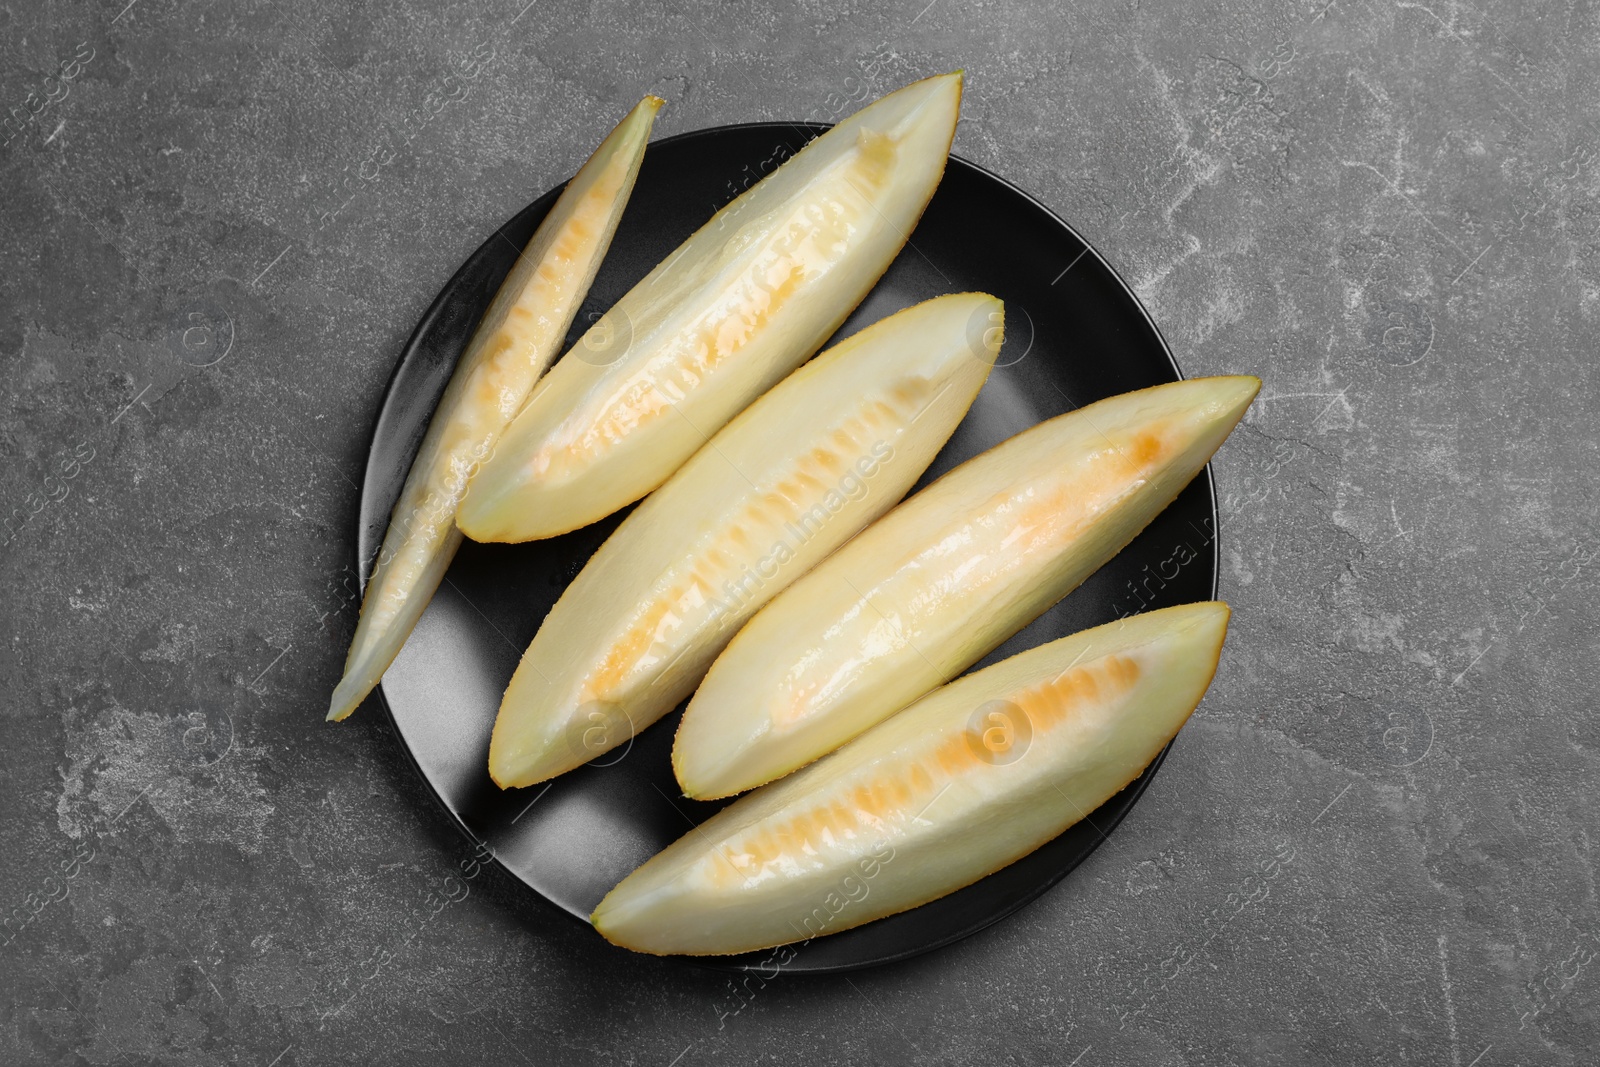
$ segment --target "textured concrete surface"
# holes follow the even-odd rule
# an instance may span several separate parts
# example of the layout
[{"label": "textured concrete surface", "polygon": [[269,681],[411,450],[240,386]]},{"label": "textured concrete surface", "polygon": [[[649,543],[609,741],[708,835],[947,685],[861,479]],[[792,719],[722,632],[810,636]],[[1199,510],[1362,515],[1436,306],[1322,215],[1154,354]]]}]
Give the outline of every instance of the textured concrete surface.
[{"label": "textured concrete surface", "polygon": [[[0,107],[12,109],[0,155],[1,599],[0,826],[0,1061],[8,1064],[669,1063],[1444,1064],[1593,1064],[1600,1038],[1596,865],[1600,746],[1595,704],[1600,272],[1600,164],[1595,146],[1600,10],[1582,0],[1297,0],[739,5],[285,2],[48,1],[0,7]],[[1223,507],[1223,589],[1237,620],[1215,687],[1146,797],[1110,841],[1065,883],[1012,920],[951,950],[847,979],[784,978],[739,998],[723,976],[618,953],[486,872],[459,901],[441,887],[469,853],[431,806],[378,713],[333,729],[320,721],[353,621],[351,542],[359,476],[374,408],[401,343],[436,290],[492,227],[574,168],[599,133],[645,90],[669,97],[658,134],[753,118],[831,118],[867,93],[960,65],[971,79],[957,151],[1008,176],[1073,221],[1136,284],[1189,373],[1253,371],[1267,380],[1261,403],[1216,464]]]}]

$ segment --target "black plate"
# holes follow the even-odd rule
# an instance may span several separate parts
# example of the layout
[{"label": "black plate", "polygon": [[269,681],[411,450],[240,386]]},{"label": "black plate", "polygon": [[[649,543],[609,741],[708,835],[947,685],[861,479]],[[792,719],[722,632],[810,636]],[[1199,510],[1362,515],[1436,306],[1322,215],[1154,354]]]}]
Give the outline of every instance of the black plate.
[{"label": "black plate", "polygon": [[[682,799],[667,758],[682,709],[645,731],[630,746],[544,785],[505,793],[490,783],[485,760],[497,704],[519,658],[555,599],[622,517],[618,515],[566,536],[525,545],[466,545],[380,688],[399,735],[426,783],[463,830],[491,847],[498,862],[536,893],[581,920],[623,876],[722,806]],[[944,179],[906,249],[837,336],[842,337],[901,308],[943,293],[983,290],[1005,300],[1008,327],[999,363],[970,412],[918,486],[1036,422],[1106,396],[1182,377],[1164,342],[1127,285],[1071,228],[1028,195],[975,165],[952,156]],[[710,129],[666,139],[649,147],[632,200],[569,341],[745,185],[827,128],[821,125],[763,123]],[[360,505],[359,560],[373,559],[425,425],[480,314],[559,191],[551,190],[490,236],[450,280],[419,323],[388,386],[374,432]],[[1079,864],[1125,815],[1152,779],[1165,751],[1146,772],[1084,821],[1024,859],[938,902],[803,945],[785,971],[818,973],[859,968],[905,958],[966,937],[1028,904]],[[1214,502],[1209,467],[1141,536],[1085,584],[985,660],[990,662],[1135,610],[1214,598],[1217,569]],[[1185,543],[1199,556],[1172,574],[1175,549]],[[768,957],[755,954],[717,961],[747,967]]]}]

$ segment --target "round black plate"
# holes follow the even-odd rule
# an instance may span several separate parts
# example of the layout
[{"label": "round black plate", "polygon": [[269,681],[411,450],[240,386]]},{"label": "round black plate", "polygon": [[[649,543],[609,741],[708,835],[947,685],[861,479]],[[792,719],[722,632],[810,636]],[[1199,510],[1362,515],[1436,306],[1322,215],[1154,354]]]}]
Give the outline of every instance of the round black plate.
[{"label": "round black plate", "polygon": [[[466,545],[380,688],[399,735],[427,784],[462,829],[491,848],[497,861],[535,892],[581,920],[623,876],[722,806],[684,800],[673,778],[668,755],[681,710],[643,732],[630,746],[542,786],[502,792],[487,777],[486,750],[500,697],[522,652],[562,590],[621,519],[619,515],[557,539],[519,545]],[[1071,228],[1028,195],[971,163],[952,157],[941,185],[904,252],[836,336],[842,337],[902,308],[943,293],[982,290],[1005,300],[1006,338],[999,362],[972,409],[919,485],[1033,424],[1100,398],[1182,377],[1160,335],[1125,283]],[[632,200],[568,342],[734,195],[827,127],[808,124],[763,123],[710,129],[666,139],[649,147]],[[452,278],[425,314],[401,356],[376,421],[360,505],[359,560],[373,559],[429,416],[483,310],[559,190],[551,190],[490,236]],[[1080,863],[1119,822],[1149,783],[1165,752],[1144,774],[1085,820],[1025,859],[937,902],[803,945],[785,972],[842,971],[902,959],[966,937],[1031,902]],[[1140,537],[1081,587],[987,658],[984,665],[1054,638],[1143,609],[1212,598],[1216,583],[1215,510],[1208,468]],[[742,968],[767,959],[761,954],[715,961]]]}]

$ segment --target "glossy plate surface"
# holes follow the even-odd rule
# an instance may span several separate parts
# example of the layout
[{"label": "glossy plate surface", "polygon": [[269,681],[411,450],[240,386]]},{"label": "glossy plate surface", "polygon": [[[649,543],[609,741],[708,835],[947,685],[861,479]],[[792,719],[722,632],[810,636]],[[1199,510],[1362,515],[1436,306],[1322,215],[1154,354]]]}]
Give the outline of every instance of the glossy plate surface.
[{"label": "glossy plate surface", "polygon": [[[581,920],[623,876],[722,806],[682,799],[668,760],[681,709],[649,728],[628,746],[544,785],[504,793],[490,782],[486,765],[489,736],[502,691],[547,611],[623,514],[559,538],[521,545],[466,545],[379,690],[399,735],[427,786],[463,831],[488,844],[496,860],[540,897]],[[942,184],[906,248],[836,337],[844,337],[887,314],[942,293],[982,290],[1006,301],[1007,330],[1000,361],[970,412],[918,486],[1034,423],[1098,399],[1181,377],[1161,337],[1127,286],[1070,227],[1020,190],[974,165],[952,156]],[[765,123],[703,130],[651,145],[629,207],[567,344],[716,210],[826,127],[804,124]],[[377,417],[360,503],[359,560],[373,559],[426,423],[479,317],[559,190],[551,190],[490,236],[436,297],[402,353]],[[938,902],[798,947],[786,973],[842,971],[902,959],[961,939],[1014,912],[1064,877],[1112,831],[1154,777],[1165,751],[1146,772],[1084,821],[1024,859]],[[1076,591],[978,665],[1126,614],[1216,596],[1215,501],[1208,467],[1143,534]],[[706,962],[753,967],[772,955],[763,953]]]}]

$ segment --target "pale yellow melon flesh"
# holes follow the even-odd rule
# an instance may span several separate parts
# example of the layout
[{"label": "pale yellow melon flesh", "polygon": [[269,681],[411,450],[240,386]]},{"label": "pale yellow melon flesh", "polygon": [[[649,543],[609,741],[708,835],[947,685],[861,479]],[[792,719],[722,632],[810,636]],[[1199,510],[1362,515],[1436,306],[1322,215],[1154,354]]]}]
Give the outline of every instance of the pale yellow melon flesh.
[{"label": "pale yellow melon flesh", "polygon": [[677,777],[687,795],[704,799],[727,796],[778,778],[824,755],[971,665],[1074,588],[1136,536],[1193,478],[1239,420],[1261,384],[1252,376],[1185,380],[1117,396],[1041,423],[958,467],[881,519],[757,613],[714,662],[684,715],[672,753]]},{"label": "pale yellow melon flesh", "polygon": [[365,595],[342,678],[332,695],[327,719],[343,720],[361,703],[393,661],[438,586],[463,538],[455,525],[456,510],[474,470],[485,459],[556,354],[608,248],[633,187],[661,99],[647,96],[609,135],[561,193],[502,284],[471,338],[433,415],[397,503]]},{"label": "pale yellow melon flesh", "polygon": [[879,100],[822,135],[718,213],[622,298],[550,372],[473,480],[456,518],[461,530],[476,541],[524,541],[556,535],[596,521],[656,488],[736,414],[814,353],[868,292],[904,244],[941,179],[958,113],[962,78],[954,73],[918,82]]},{"label": "pale yellow melon flesh", "polygon": [[591,920],[608,941],[652,954],[724,954],[758,950],[844,930],[935,900],[1025,856],[1092,812],[1141,773],[1197,707],[1215,672],[1229,614],[1225,604],[1210,602],[1155,611],[1102,626],[1032,649],[938,689],[825,759],[733,803],[637,869],[602,901]]},{"label": "pale yellow melon flesh", "polygon": [[490,775],[503,787],[526,786],[571,769],[628,740],[688,697],[716,654],[750,614],[902,498],[948,439],[985,381],[1000,343],[1001,302],[982,293],[944,296],[901,311],[858,332],[790,375],[724,428],[628,517],[594,555],[546,617],[509,684],[497,717],[489,755]]}]

